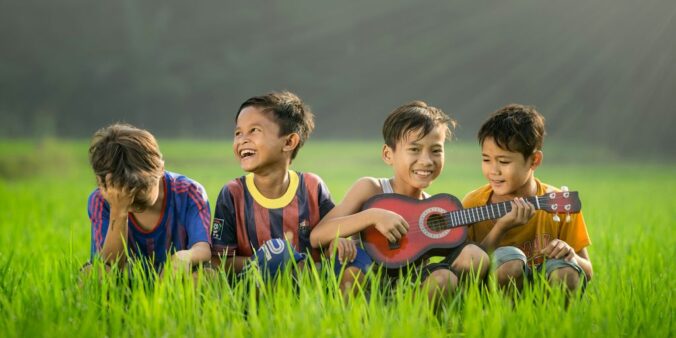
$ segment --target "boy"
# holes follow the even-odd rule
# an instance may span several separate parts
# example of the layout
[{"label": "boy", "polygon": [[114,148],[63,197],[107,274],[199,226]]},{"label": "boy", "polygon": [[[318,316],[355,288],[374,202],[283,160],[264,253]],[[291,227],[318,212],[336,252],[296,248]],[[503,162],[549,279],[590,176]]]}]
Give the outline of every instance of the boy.
[{"label": "boy", "polygon": [[[337,236],[344,237],[351,236],[370,226],[374,227],[393,243],[406,234],[409,226],[401,216],[391,211],[375,208],[360,211],[365,202],[374,195],[393,192],[417,199],[423,199],[429,197],[424,191],[442,171],[444,163],[444,142],[452,134],[449,125],[454,126],[455,122],[439,109],[428,105],[421,101],[415,101],[395,109],[385,120],[383,128],[384,145],[382,151],[382,159],[395,170],[393,178],[383,179],[364,177],[360,179],[350,188],[342,202],[331,211],[320,223],[310,235],[313,246],[323,246]],[[444,262],[429,264],[417,268],[424,286],[428,286],[430,301],[436,301],[438,297],[445,298],[453,292],[458,283],[458,274],[472,270],[482,276],[486,273],[488,258],[485,252],[475,245],[469,244],[455,248]],[[480,265],[482,271],[477,271]]]},{"label": "boy", "polygon": [[[311,230],[334,206],[326,185],[317,175],[289,170],[290,164],[314,128],[313,114],[300,98],[289,92],[272,93],[250,98],[241,105],[237,113],[233,144],[234,154],[242,169],[250,174],[232,180],[223,187],[218,197],[211,236],[213,241],[212,264],[219,266],[223,258],[225,269],[239,273],[254,260],[264,265],[265,272],[274,275],[292,257],[299,262],[305,259],[307,252],[315,262],[320,260],[320,251],[311,247],[309,238]],[[330,245],[330,251],[335,244],[340,262],[350,262],[340,284],[342,289],[349,287],[353,281],[370,263],[368,256],[364,253],[359,257],[354,243],[348,239],[342,239]],[[293,246],[287,247],[285,239]]]},{"label": "boy", "polygon": [[92,228],[91,253],[92,259],[98,255],[107,265],[117,264],[121,267],[127,263],[127,256],[140,259],[152,264],[158,273],[169,254],[176,269],[208,261],[210,257],[210,243],[209,232],[210,208],[204,188],[198,183],[184,176],[165,171],[162,156],[155,138],[149,132],[127,124],[118,123],[98,130],[93,137],[89,150],[89,160],[99,185],[90,196],[88,202],[88,211]]},{"label": "boy", "polygon": [[512,104],[498,110],[483,124],[478,133],[478,139],[482,149],[482,171],[489,184],[469,193],[462,202],[465,208],[511,200],[512,211],[496,221],[484,221],[470,226],[468,236],[472,240],[480,243],[492,256],[498,284],[502,287],[514,283],[518,290],[522,288],[524,276],[532,279],[532,271],[544,269],[550,283],[563,283],[570,291],[578,288],[581,276],[591,281],[592,265],[586,249],[590,241],[582,214],[571,214],[568,221],[563,216],[559,222],[543,211],[536,211],[533,205],[524,201],[525,197],[542,195],[554,189],[533,176],[543,157],[542,146],[545,133],[543,117],[532,107]]}]

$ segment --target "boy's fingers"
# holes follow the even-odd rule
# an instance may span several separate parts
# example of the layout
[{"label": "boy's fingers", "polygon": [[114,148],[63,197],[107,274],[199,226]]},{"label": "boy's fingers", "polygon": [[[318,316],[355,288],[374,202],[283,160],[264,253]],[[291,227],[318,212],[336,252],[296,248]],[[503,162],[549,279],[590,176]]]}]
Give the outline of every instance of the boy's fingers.
[{"label": "boy's fingers", "polygon": [[342,241],[339,241],[338,246],[338,253],[337,251],[339,261],[342,263],[344,262],[344,253],[345,249],[344,249]]},{"label": "boy's fingers", "polygon": [[557,258],[559,259],[567,257],[570,253],[572,251],[570,247],[565,242],[561,242],[562,246]]},{"label": "boy's fingers", "polygon": [[403,233],[406,233],[408,231],[409,227],[409,225],[406,220],[402,217],[400,217],[399,224],[399,225],[403,227],[404,231]]},{"label": "boy's fingers", "polygon": [[395,238],[395,241],[401,238],[401,233],[400,233],[398,228],[395,226],[390,230],[390,234]]},{"label": "boy's fingers", "polygon": [[575,251],[571,248],[570,247],[569,253],[566,255],[565,260],[570,261],[572,261],[574,259],[575,255]]},{"label": "boy's fingers", "polygon": [[554,241],[553,241],[549,243],[545,248],[541,250],[541,253],[544,255],[549,256],[550,253],[553,247],[553,245]]}]

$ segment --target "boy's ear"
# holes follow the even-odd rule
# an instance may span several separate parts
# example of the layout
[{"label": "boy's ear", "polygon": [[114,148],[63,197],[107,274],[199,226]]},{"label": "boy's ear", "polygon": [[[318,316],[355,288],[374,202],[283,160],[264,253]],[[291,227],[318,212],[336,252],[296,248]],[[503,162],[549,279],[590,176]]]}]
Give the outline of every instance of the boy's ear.
[{"label": "boy's ear", "polygon": [[285,143],[282,151],[286,151],[291,152],[299,145],[300,141],[300,136],[296,133],[291,133],[285,137]]},{"label": "boy's ear", "polygon": [[539,150],[535,152],[534,152],[532,156],[532,158],[531,169],[535,170],[542,162],[543,158],[543,152]]},{"label": "boy's ear", "polygon": [[386,144],[383,145],[382,154],[382,158],[385,163],[389,165],[392,165],[393,161],[393,150]]}]

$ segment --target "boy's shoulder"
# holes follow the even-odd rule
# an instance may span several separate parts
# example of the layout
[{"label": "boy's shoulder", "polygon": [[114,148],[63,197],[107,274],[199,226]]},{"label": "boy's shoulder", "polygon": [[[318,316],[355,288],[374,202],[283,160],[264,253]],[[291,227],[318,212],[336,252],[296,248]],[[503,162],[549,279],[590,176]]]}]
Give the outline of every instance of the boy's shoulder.
[{"label": "boy's shoulder", "polygon": [[559,192],[562,190],[561,189],[557,187],[550,184],[544,183],[540,180],[538,178],[534,178],[537,185],[537,191],[536,195],[538,196],[553,192]]},{"label": "boy's shoulder", "polygon": [[207,199],[206,190],[200,183],[193,179],[181,174],[169,171],[165,171],[164,175],[167,184],[167,188],[176,193],[180,194],[188,192],[195,192],[199,194],[205,200]]},{"label": "boy's shoulder", "polygon": [[388,180],[384,178],[366,177],[360,177],[352,186],[349,192],[354,199],[361,200],[364,202],[370,198],[376,195],[382,194],[384,190],[381,184],[381,180]]},{"label": "boy's shoulder", "polygon": [[479,206],[487,204],[492,192],[492,188],[491,188],[490,184],[486,184],[474,190],[473,190],[466,194],[462,201],[462,203],[465,208]]},{"label": "boy's shoulder", "polygon": [[296,174],[299,178],[301,178],[306,182],[310,184],[323,184],[324,182],[322,178],[317,174],[310,172],[291,171],[291,172]]}]

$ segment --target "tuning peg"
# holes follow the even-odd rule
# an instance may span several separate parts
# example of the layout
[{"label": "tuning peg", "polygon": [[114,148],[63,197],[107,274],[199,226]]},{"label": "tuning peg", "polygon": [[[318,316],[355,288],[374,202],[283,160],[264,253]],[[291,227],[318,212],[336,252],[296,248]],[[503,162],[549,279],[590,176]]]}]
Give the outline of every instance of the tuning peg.
[{"label": "tuning peg", "polygon": [[568,187],[566,186],[561,186],[561,191],[565,192],[569,191]]},{"label": "tuning peg", "polygon": [[560,216],[559,218],[558,214],[555,214],[553,217],[553,221],[558,222],[560,222]]},{"label": "tuning peg", "polygon": [[571,214],[567,213],[566,214],[565,222],[570,222],[570,215]]}]

